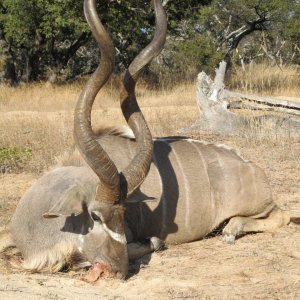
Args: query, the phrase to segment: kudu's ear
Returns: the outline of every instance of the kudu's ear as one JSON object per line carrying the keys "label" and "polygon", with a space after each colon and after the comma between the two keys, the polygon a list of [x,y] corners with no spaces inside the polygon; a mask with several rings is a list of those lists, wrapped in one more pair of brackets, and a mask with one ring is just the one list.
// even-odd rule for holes
{"label": "kudu's ear", "polygon": [[55,218],[61,216],[67,216],[76,215],[74,216],[81,214],[83,211],[83,206],[87,204],[86,203],[87,196],[84,190],[80,186],[76,185],[73,185],[75,186],[71,186],[60,198],[59,197],[51,209],[47,212],[43,214],[44,219],[45,218]]}

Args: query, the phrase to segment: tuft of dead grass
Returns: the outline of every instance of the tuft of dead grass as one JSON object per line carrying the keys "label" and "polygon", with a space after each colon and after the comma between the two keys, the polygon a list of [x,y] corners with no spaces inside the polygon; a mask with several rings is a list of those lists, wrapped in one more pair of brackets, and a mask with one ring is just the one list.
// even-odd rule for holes
{"label": "tuft of dead grass", "polygon": [[34,84],[21,85],[17,87],[3,86],[0,89],[0,111],[48,111],[67,110],[74,107],[75,102],[81,89],[79,84],[60,86],[51,85],[46,83],[32,83]]}
{"label": "tuft of dead grass", "polygon": [[248,93],[252,93],[262,95],[271,95],[292,97],[296,97],[300,98],[300,67],[297,65],[290,65],[280,66],[268,63],[256,63],[252,62],[244,67],[236,67],[234,68],[229,81],[230,88],[243,91]]}
{"label": "tuft of dead grass", "polygon": [[21,149],[27,149],[32,155],[30,160],[29,158],[19,171],[36,172],[42,172],[53,162],[56,155],[69,148],[72,144],[72,114],[60,113],[24,112],[9,112],[0,114],[0,144],[2,149],[8,149],[12,148]]}

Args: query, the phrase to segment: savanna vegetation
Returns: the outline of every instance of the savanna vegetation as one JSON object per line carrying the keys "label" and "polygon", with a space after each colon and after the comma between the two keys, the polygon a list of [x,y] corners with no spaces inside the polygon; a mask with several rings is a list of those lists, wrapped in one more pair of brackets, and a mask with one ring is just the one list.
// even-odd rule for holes
{"label": "savanna vegetation", "polygon": [[[299,39],[300,35],[298,30],[300,7],[298,0],[247,1],[243,0],[187,0],[182,10],[182,1],[173,0],[163,1],[168,17],[168,35],[166,45],[162,53],[147,69],[137,88],[137,96],[146,116],[154,136],[176,134],[182,128],[192,124],[196,120],[198,112],[195,101],[196,93],[195,80],[198,72],[203,71],[212,74],[219,61],[224,59],[228,62],[229,70],[226,85],[233,89],[264,95],[299,97],[300,81]],[[93,72],[98,63],[99,50],[91,35],[83,15],[82,1],[16,0],[1,0],[0,5],[0,93],[0,111],[4,113],[0,121],[0,157],[1,169],[3,173],[27,170],[39,173],[55,162],[55,157],[73,145],[72,134],[72,114],[76,100],[89,74]],[[101,101],[96,101],[95,110],[101,110],[101,118],[94,118],[94,126],[125,123],[119,110],[118,97],[121,75],[132,59],[149,41],[153,35],[154,23],[153,11],[148,1],[111,1],[97,1],[102,21],[111,34],[116,50],[117,61],[115,72],[100,94]]]}
{"label": "savanna vegetation", "polygon": [[[184,10],[182,0],[163,0],[168,16],[168,37],[165,50],[146,72],[145,77],[148,82],[160,86],[193,79],[199,71],[204,70],[211,73],[220,60],[225,59],[232,65],[237,65],[243,68],[252,61],[258,63],[263,61],[281,67],[287,65],[300,63],[300,37],[299,28],[300,4],[298,0],[238,0],[184,0]],[[93,39],[83,17],[82,1],[18,0],[0,0],[0,82],[12,84],[36,81],[64,82],[71,81],[90,73],[95,69],[98,59],[98,48]],[[117,61],[115,72],[119,73],[125,69],[133,58],[150,40],[153,32],[154,18],[149,1],[141,0],[107,0],[97,2],[102,21],[111,34],[116,49]]]}

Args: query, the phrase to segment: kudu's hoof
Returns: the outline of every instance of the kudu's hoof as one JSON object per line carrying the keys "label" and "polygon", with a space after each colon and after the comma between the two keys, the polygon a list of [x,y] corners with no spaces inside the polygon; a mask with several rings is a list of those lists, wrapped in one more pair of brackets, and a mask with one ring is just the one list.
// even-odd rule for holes
{"label": "kudu's hoof", "polygon": [[156,251],[160,251],[164,249],[165,246],[165,242],[162,240],[156,237],[152,237],[150,238],[151,250],[152,250],[156,252]]}
{"label": "kudu's hoof", "polygon": [[235,237],[234,235],[230,235],[226,234],[222,236],[222,241],[225,243],[230,244],[234,244],[235,242]]}

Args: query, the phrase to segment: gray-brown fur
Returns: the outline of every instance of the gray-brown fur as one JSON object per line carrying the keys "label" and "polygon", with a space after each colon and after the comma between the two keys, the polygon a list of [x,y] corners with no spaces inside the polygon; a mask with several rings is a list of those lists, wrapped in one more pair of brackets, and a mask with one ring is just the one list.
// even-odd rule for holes
{"label": "gray-brown fur", "polygon": [[[128,255],[131,260],[161,247],[159,240],[154,238],[148,245],[135,244],[151,236],[173,244],[183,243],[203,238],[225,220],[233,218],[224,230],[224,240],[233,243],[235,236],[248,231],[261,231],[274,229],[289,222],[289,216],[279,210],[273,202],[271,192],[264,172],[254,164],[243,159],[233,150],[222,145],[215,145],[187,139],[159,139],[154,141],[154,152],[149,174],[139,189],[130,196],[126,204],[126,224],[125,228],[128,246]],[[99,179],[83,160],[78,158],[78,151],[73,152],[57,162],[63,164],[45,175],[30,188],[21,200],[13,217],[11,231],[14,241],[24,258],[24,267],[32,271],[57,271],[75,255],[80,255],[83,261],[99,261],[108,260],[113,267],[115,260],[127,262],[128,258],[121,250],[112,256],[111,247],[104,246],[107,240],[117,243],[105,231],[87,232],[95,222],[90,216],[96,204],[95,192]],[[116,135],[103,134],[99,139],[103,147],[110,155],[118,169],[122,169],[134,156],[136,144],[134,140]],[[43,214],[47,213],[51,216],[52,209],[66,199],[70,209],[79,216],[43,219]],[[95,254],[95,245],[99,245],[96,252],[99,257],[88,256],[92,249]],[[85,247],[80,240],[80,233],[85,237]],[[76,166],[72,166],[75,158]]]}
{"label": "gray-brown fur", "polygon": [[[131,236],[136,241],[152,235],[174,244],[200,239],[204,237],[224,221],[236,216],[256,218],[265,218],[276,208],[265,173],[253,163],[245,160],[234,150],[224,145],[216,145],[189,139],[156,139],[154,143],[153,161],[148,176],[138,190],[129,197],[126,206],[126,216],[127,224],[131,231]],[[134,140],[114,135],[104,135],[99,138],[104,149],[108,152],[118,168],[123,168],[132,157],[135,152],[135,144]],[[70,161],[76,153],[70,154]],[[243,233],[239,231],[236,235]]]}
{"label": "gray-brown fur", "polygon": [[[117,224],[110,222],[111,217],[104,214],[109,209],[109,213],[118,214],[119,209],[123,214],[123,207],[116,206],[112,209],[105,204],[99,204],[95,199],[96,188],[99,182],[98,177],[86,166],[77,167],[69,166],[60,167],[49,172],[40,179],[28,190],[20,201],[12,219],[11,228],[11,233],[16,246],[21,252],[24,259],[23,268],[33,271],[58,271],[73,255],[80,256],[82,261],[96,262],[103,261],[110,264],[113,271],[127,273],[127,267],[128,256],[123,247],[127,247],[125,237],[122,242],[123,218],[115,216],[114,221],[118,220]],[[92,213],[102,212],[101,221],[108,229],[104,230],[98,222],[94,220]],[[109,229],[119,235],[119,240],[113,239],[110,234]],[[120,266],[119,260],[123,261],[123,270]]]}

